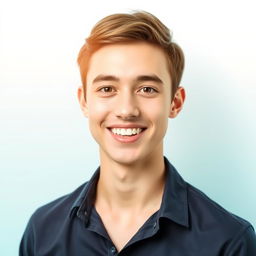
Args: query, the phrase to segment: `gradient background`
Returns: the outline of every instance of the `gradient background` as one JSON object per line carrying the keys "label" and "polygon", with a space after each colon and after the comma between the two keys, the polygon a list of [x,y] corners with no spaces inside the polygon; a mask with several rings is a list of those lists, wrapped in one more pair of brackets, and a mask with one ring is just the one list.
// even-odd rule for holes
{"label": "gradient background", "polygon": [[99,164],[97,146],[91,137],[87,125],[87,121],[81,113],[76,97],[76,89],[81,84],[76,61],[77,53],[93,25],[104,16],[117,12],[126,12],[132,9],[141,9],[151,12],[160,18],[174,33],[174,38],[184,50],[186,57],[186,67],[182,82],[187,92],[187,99],[183,110],[177,118],[170,120],[165,143],[165,154],[188,182],[196,186],[231,212],[243,217],[256,226],[256,171],[256,134],[256,122],[255,118],[256,102],[256,31],[255,26],[256,20],[252,1],[189,1],[179,0],[154,2],[129,0],[127,4],[116,1],[66,1],[5,0],[0,2],[0,167],[1,174],[0,183],[0,256],[17,255],[18,247],[23,232],[30,216],[37,207],[73,190],[88,179]]}

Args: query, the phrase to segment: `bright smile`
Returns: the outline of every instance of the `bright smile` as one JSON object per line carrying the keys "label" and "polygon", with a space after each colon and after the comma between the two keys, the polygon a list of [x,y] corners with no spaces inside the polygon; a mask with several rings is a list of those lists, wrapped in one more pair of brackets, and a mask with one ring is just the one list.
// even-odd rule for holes
{"label": "bright smile", "polygon": [[128,136],[133,136],[142,132],[143,129],[141,128],[127,128],[129,129],[121,128],[113,128],[112,127],[111,132],[117,135]]}
{"label": "bright smile", "polygon": [[126,143],[131,143],[136,141],[141,137],[143,133],[146,129],[147,128],[140,128],[136,127],[126,128],[114,127],[116,128],[110,128],[108,129],[110,132],[113,138],[119,142]]}

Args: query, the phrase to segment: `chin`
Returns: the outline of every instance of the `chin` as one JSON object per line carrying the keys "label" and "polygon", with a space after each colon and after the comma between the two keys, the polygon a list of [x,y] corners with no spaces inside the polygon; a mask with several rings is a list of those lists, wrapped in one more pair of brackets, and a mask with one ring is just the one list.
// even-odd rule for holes
{"label": "chin", "polygon": [[121,152],[118,154],[114,154],[116,155],[110,154],[108,154],[107,157],[110,161],[116,162],[117,164],[129,166],[129,165],[133,165],[139,162],[143,159],[143,156],[141,154],[132,152]]}

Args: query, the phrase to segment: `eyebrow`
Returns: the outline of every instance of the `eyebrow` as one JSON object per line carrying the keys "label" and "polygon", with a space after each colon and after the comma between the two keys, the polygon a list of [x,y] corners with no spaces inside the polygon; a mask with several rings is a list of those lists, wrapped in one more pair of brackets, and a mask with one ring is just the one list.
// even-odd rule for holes
{"label": "eyebrow", "polygon": [[[163,84],[163,82],[157,75],[153,74],[151,76],[151,74],[149,75],[141,75],[135,78],[134,81],[137,82],[155,82],[159,84]],[[100,74],[94,79],[92,83],[94,84],[95,83],[106,81],[118,82],[121,80],[117,77],[112,75],[108,75]]]}

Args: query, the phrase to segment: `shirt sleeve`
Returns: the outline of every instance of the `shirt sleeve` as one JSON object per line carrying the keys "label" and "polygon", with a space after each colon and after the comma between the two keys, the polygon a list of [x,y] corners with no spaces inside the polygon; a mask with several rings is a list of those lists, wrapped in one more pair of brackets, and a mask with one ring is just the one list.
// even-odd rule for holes
{"label": "shirt sleeve", "polygon": [[256,235],[254,230],[252,226],[249,226],[237,239],[233,240],[229,247],[225,256],[256,256]]}
{"label": "shirt sleeve", "polygon": [[34,253],[34,233],[33,226],[31,218],[25,230],[20,243],[19,250],[19,256],[32,256],[36,255]]}

